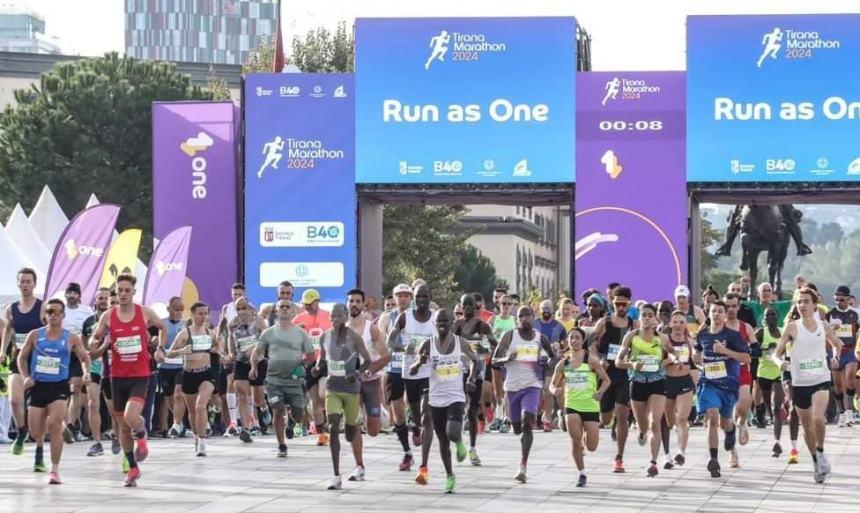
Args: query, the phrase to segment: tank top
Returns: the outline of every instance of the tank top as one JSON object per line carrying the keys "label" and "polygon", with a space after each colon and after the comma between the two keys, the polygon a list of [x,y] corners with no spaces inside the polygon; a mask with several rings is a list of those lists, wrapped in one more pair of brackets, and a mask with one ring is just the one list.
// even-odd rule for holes
{"label": "tank top", "polygon": [[779,338],[772,336],[769,329],[766,327],[762,329],[763,341],[761,345],[762,349],[762,355],[759,359],[759,363],[757,371],[757,377],[772,380],[778,379],[781,375],[780,368],[771,359]]}
{"label": "tank top", "polygon": [[251,319],[250,324],[239,324],[234,328],[233,333],[235,341],[235,345],[234,349],[236,356],[237,362],[249,363],[252,351],[256,346],[260,336],[255,319]]}
{"label": "tank top", "polygon": [[[167,342],[164,346],[164,353],[166,354],[172,347],[178,334],[184,329],[185,323],[181,320],[176,322],[172,321],[169,317],[162,320],[167,327]],[[183,368],[184,364],[184,357],[182,356],[171,358],[165,357],[163,363],[158,364],[158,368],[168,370],[178,370]]]}
{"label": "tank top", "polygon": [[[360,335],[364,343],[364,345],[371,358],[371,362],[376,362],[382,357],[374,347],[371,328],[372,324],[370,320],[365,319],[363,329]],[[374,381],[380,378],[384,374],[384,370],[379,370],[368,379],[362,378],[363,381]]]}
{"label": "tank top", "polygon": [[506,332],[514,329],[516,325],[516,320],[513,315],[506,318],[507,319],[496,316],[493,320],[492,330],[494,338],[499,341]]}
{"label": "tank top", "polygon": [[641,334],[638,333],[631,338],[630,356],[630,360],[632,364],[640,363],[644,364],[641,371],[631,367],[629,372],[631,380],[637,382],[651,382],[658,381],[665,378],[665,369],[663,365],[663,348],[660,337],[655,333],[653,337],[648,341],[642,338]]}
{"label": "tank top", "polygon": [[812,386],[827,382],[831,379],[831,373],[827,363],[827,354],[825,346],[825,333],[821,320],[815,315],[816,329],[810,332],[804,325],[802,320],[794,321],[797,329],[797,336],[793,343],[790,366],[793,386]]}
{"label": "tank top", "polygon": [[59,339],[55,340],[47,339],[47,328],[37,328],[37,339],[30,356],[29,368],[31,375],[36,382],[49,382],[54,383],[69,380],[69,369],[71,353],[69,342],[70,331],[63,329]]}
{"label": "tank top", "polygon": [[130,322],[122,322],[119,317],[119,307],[115,307],[111,310],[110,319],[110,335],[111,339],[110,354],[110,378],[150,377],[151,373],[150,367],[151,357],[148,347],[149,337],[147,330],[147,326],[142,307],[134,304],[135,315]]}
{"label": "tank top", "polygon": [[615,361],[620,351],[622,340],[630,328],[630,322],[627,318],[628,326],[623,328],[616,327],[611,321],[612,316],[606,316],[604,323],[605,328],[603,337],[598,348],[600,353],[606,355],[606,360],[609,364],[607,373],[612,381],[627,379],[628,374],[626,369],[620,369],[615,366]]}
{"label": "tank top", "polygon": [[[467,323],[463,323],[454,334],[466,340],[472,350],[479,358],[476,369],[476,376],[482,376],[486,365],[489,363],[492,355],[491,347],[487,336],[473,330],[469,334],[465,334],[463,330]],[[481,324],[480,318],[467,321],[471,323],[469,327],[472,330],[478,329]],[[461,362],[464,370],[469,370],[466,362]]]}
{"label": "tank top", "polygon": [[567,360],[564,367],[565,387],[565,407],[580,412],[598,412],[600,408],[599,402],[593,397],[597,390],[597,377],[593,370],[588,363],[586,354],[586,361],[583,361],[578,367],[574,368],[570,365],[570,359]]}
{"label": "tank top", "polygon": [[[398,338],[394,347],[391,351],[391,358],[385,369],[386,372],[400,375],[402,373],[404,353],[403,337],[402,333]],[[397,309],[389,311],[391,312],[388,318],[389,322],[385,330],[386,336],[396,326],[396,322],[401,312]]]}
{"label": "tank top", "polygon": [[504,391],[509,392],[514,392],[533,387],[542,388],[542,370],[539,362],[541,345],[540,344],[540,332],[533,330],[533,340],[526,340],[521,337],[519,330],[515,328],[512,332],[512,339],[509,352],[517,351],[516,359],[505,364],[506,373],[504,383]]}
{"label": "tank top", "polygon": [[438,336],[433,336],[430,340],[430,351],[429,366],[424,366],[430,368],[429,385],[429,404],[433,407],[441,408],[457,402],[465,402],[465,397],[461,359],[462,355],[460,346],[461,340],[459,336],[453,335],[454,347],[449,354],[442,354],[437,347],[439,343]]}
{"label": "tank top", "polygon": [[345,344],[341,346],[336,343],[332,330],[328,330],[321,336],[321,345],[325,349],[328,372],[328,378],[326,382],[326,388],[328,391],[358,394],[362,383],[357,378],[352,382],[347,381],[347,377],[357,374],[359,355],[353,343],[353,338],[347,333]]}
{"label": "tank top", "polygon": [[42,304],[42,300],[36,299],[31,309],[27,313],[22,313],[19,308],[20,301],[13,302],[11,306],[12,320],[12,326],[14,334],[14,344],[16,351],[20,351],[23,346],[30,331],[37,329],[44,326],[40,316]]}
{"label": "tank top", "polygon": [[691,363],[690,345],[686,339],[681,342],[677,342],[671,338],[671,334],[666,334],[669,339],[670,343],[675,351],[676,359],[681,363],[686,365],[690,365]]}
{"label": "tank top", "polygon": [[405,353],[403,357],[402,379],[407,380],[411,380],[429,378],[430,374],[430,367],[425,365],[420,368],[416,375],[410,375],[409,369],[414,362],[417,356],[418,350],[423,342],[429,339],[436,334],[435,321],[435,314],[431,314],[430,319],[425,322],[419,322],[415,317],[413,309],[405,311],[406,317],[405,329],[401,331],[405,346]]}

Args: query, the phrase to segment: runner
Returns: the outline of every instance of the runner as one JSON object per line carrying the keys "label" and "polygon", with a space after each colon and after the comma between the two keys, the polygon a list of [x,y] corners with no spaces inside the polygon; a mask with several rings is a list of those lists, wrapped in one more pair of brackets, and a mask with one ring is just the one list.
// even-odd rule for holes
{"label": "runner", "polygon": [[640,308],[640,328],[626,333],[615,364],[618,369],[630,369],[630,396],[632,401],[633,411],[639,433],[638,440],[640,446],[645,446],[649,429],[651,433],[650,447],[652,460],[647,472],[650,478],[658,475],[657,459],[661,443],[661,424],[666,408],[666,365],[673,365],[675,361],[674,350],[667,337],[656,331],[658,325],[657,310],[652,304],[646,303]]}
{"label": "runner", "polygon": [[[234,436],[239,434],[237,422],[239,417],[237,405],[238,401],[235,385],[235,367],[234,362],[230,361],[223,364],[221,373],[226,375],[227,387],[223,399],[224,403],[221,407],[226,409],[228,416],[229,423],[224,436]],[[246,296],[246,288],[244,284],[236,282],[231,285],[231,300],[222,306],[218,326],[218,338],[225,347],[229,347],[229,325],[238,315],[235,304],[236,299]],[[261,430],[271,423],[271,419],[261,417]],[[263,387],[255,387],[255,393],[258,389],[261,397],[264,393]]]}
{"label": "runner", "polygon": [[[598,358],[588,352],[585,333],[581,328],[573,328],[568,334],[568,351],[556,365],[549,389],[553,395],[564,392],[565,425],[571,440],[572,457],[579,473],[576,487],[584,487],[587,482],[584,460],[584,446],[590,452],[596,451],[599,439],[599,422],[600,400],[609,388],[611,380],[606,373]],[[597,384],[599,380],[600,384],[599,390]]]}
{"label": "runner", "polygon": [[757,372],[757,381],[762,393],[764,403],[770,406],[772,412],[774,441],[772,450],[774,459],[778,457],[783,453],[780,442],[783,420],[783,406],[785,398],[781,384],[781,370],[773,361],[773,354],[781,334],[777,325],[779,317],[778,310],[768,307],[764,313],[764,319],[765,326],[756,331],[756,337],[761,347],[762,354]]}
{"label": "runner", "polygon": [[533,327],[534,315],[530,307],[524,306],[517,311],[517,328],[504,334],[497,347],[493,357],[493,363],[505,366],[504,389],[506,393],[507,409],[515,434],[521,435],[521,460],[518,471],[514,479],[522,483],[526,483],[528,458],[533,442],[533,432],[536,424],[545,369],[541,367],[540,350],[544,350],[550,359],[555,358],[555,353],[548,339]]}
{"label": "runner", "polygon": [[704,311],[699,307],[693,304],[690,300],[692,296],[688,287],[684,285],[679,285],[675,290],[675,308],[685,313],[688,330],[691,337],[695,337],[701,326],[705,323],[706,319]]}
{"label": "runner", "polygon": [[697,408],[699,413],[707,415],[709,458],[707,468],[713,478],[721,477],[721,470],[718,458],[718,429],[721,427],[725,433],[724,449],[731,452],[735,447],[736,431],[733,416],[733,410],[738,398],[740,383],[740,364],[750,362],[748,345],[743,343],[738,332],[726,327],[726,303],[717,299],[710,307],[710,326],[698,332],[695,345],[694,360],[697,365],[704,368],[704,373],[699,381],[697,391]]}
{"label": "runner", "polygon": [[[115,424],[123,451],[130,469],[125,478],[125,487],[135,487],[141,475],[138,463],[146,459],[149,453],[146,436],[145,420],[142,415],[151,376],[151,357],[149,349],[151,343],[147,330],[148,326],[159,329],[158,340],[166,340],[167,332],[166,326],[150,308],[135,304],[133,300],[137,279],[131,274],[120,274],[116,280],[118,305],[102,315],[90,341],[91,346],[98,345],[100,353],[110,348],[110,371],[113,406],[112,414],[115,418]],[[156,352],[163,356],[162,351]]]}
{"label": "runner", "polygon": [[493,309],[492,313],[495,315],[502,313],[502,307],[500,303],[502,297],[508,295],[508,289],[501,287],[503,288],[495,288],[493,292]]}
{"label": "runner", "polygon": [[[784,370],[790,369],[792,377],[792,389],[794,404],[798,411],[806,443],[814,464],[814,479],[816,483],[824,483],[831,473],[831,466],[824,452],[825,433],[826,427],[825,413],[829,400],[829,395],[831,374],[828,369],[828,342],[835,351],[841,351],[843,345],[828,322],[822,321],[814,315],[817,309],[818,297],[814,290],[804,287],[795,292],[794,299],[800,315],[800,319],[787,324],[780,338],[772,360]],[[789,341],[792,345],[791,362],[782,359]],[[839,367],[839,356],[835,352],[831,365],[833,369]]]}
{"label": "runner", "polygon": [[303,330],[292,323],[295,314],[295,306],[290,300],[280,300],[276,303],[277,323],[263,331],[251,354],[251,368],[249,372],[249,380],[256,380],[258,373],[258,366],[264,355],[268,355],[268,365],[266,377],[266,390],[273,412],[273,424],[278,445],[278,457],[287,458],[287,447],[285,437],[285,415],[289,413],[292,423],[300,423],[304,416],[307,403],[305,392],[305,368],[303,364],[311,361],[315,354],[311,337]]}
{"label": "runner", "polygon": [[404,346],[402,337],[398,336],[391,340],[391,333],[400,315],[408,310],[412,302],[412,289],[406,284],[401,283],[393,288],[393,293],[396,303],[396,309],[384,313],[379,319],[378,324],[385,337],[391,358],[385,377],[385,399],[391,410],[393,429],[405,453],[399,467],[399,471],[410,471],[413,459],[411,448],[409,442],[409,432],[406,424],[405,385],[402,377],[404,353]]}
{"label": "runner", "polygon": [[[73,353],[70,360],[69,379],[71,393],[63,436],[67,443],[82,442],[84,438],[81,433],[80,419],[81,409],[86,406],[84,390],[82,379],[82,372],[81,363],[77,356]],[[63,328],[80,337],[84,321],[93,315],[93,309],[80,303],[81,293],[81,288],[78,283],[70,282],[65,290],[66,307]]]}
{"label": "runner", "polygon": [[[163,398],[161,419],[162,427],[166,427],[168,410],[172,415],[174,422],[167,433],[172,438],[184,437],[185,433],[185,427],[183,421],[186,411],[185,398],[182,392],[182,384],[184,361],[182,355],[169,358],[165,357],[158,365],[157,371],[159,387]],[[167,340],[159,343],[163,354],[171,350],[179,333],[183,331],[186,325],[182,318],[185,308],[181,297],[174,297],[169,300],[168,307],[168,317],[163,320],[167,328]]]}
{"label": "runner", "polygon": [[[486,421],[490,423],[489,430],[507,434],[510,429],[510,422],[506,414],[506,405],[501,366],[490,363],[490,373],[485,373],[484,388],[490,390],[483,393],[485,400]],[[491,327],[493,336],[497,341],[506,333],[514,329],[517,321],[512,313],[516,312],[515,302],[512,295],[500,298],[500,313],[492,318],[488,323]]]}
{"label": "runner", "polygon": [[[264,320],[257,316],[246,297],[240,296],[234,302],[234,306],[237,316],[229,322],[228,329],[229,333],[228,340],[229,359],[234,362],[234,384],[238,398],[238,416],[242,423],[242,427],[239,433],[240,440],[244,443],[249,443],[253,441],[250,428],[253,424],[253,418],[252,409],[255,403],[255,394],[251,387],[261,387],[265,384],[267,361],[264,357],[257,365],[257,372],[254,380],[250,380],[251,364],[251,355],[259,340],[260,336],[266,329],[266,324]],[[291,434],[293,430],[289,429],[286,434]]]}
{"label": "runner", "polygon": [[475,302],[476,314],[483,322],[488,323],[490,319],[494,316],[494,311],[489,310],[485,308],[485,302],[483,294],[477,292],[473,293]]}
{"label": "runner", "polygon": [[166,351],[165,358],[172,359],[184,357],[181,388],[184,395],[192,429],[195,435],[195,449],[197,457],[205,457],[208,416],[208,405],[215,387],[215,375],[212,367],[213,361],[212,354],[220,354],[220,341],[211,328],[208,320],[209,308],[205,303],[197,302],[191,306],[191,318],[192,324],[179,332],[168,351]]}
{"label": "runner", "polygon": [[832,327],[836,335],[843,344],[843,349],[838,356],[839,364],[833,371],[833,391],[839,416],[838,427],[850,427],[854,424],[856,384],[856,376],[858,368],[858,362],[855,353],[856,343],[860,326],[860,315],[848,305],[851,292],[848,286],[840,285],[834,292],[835,307],[830,310],[827,315],[827,321]]}
{"label": "runner", "polygon": [[388,346],[393,353],[403,352],[402,369],[402,379],[414,426],[413,430],[413,445],[421,445],[422,461],[414,482],[425,486],[429,479],[428,461],[432,440],[432,423],[429,410],[428,395],[430,368],[425,366],[414,375],[408,373],[417,356],[417,351],[423,342],[436,334],[434,316],[430,309],[431,293],[428,285],[420,284],[413,291],[415,302],[415,308],[404,311],[398,317],[388,336]]}
{"label": "runner", "polygon": [[0,355],[8,355],[11,361],[10,368],[9,386],[10,402],[13,416],[17,430],[17,435],[11,447],[12,453],[21,456],[28,431],[25,412],[25,390],[23,384],[23,379],[19,372],[18,365],[18,354],[23,347],[27,336],[30,332],[43,326],[45,306],[41,300],[36,298],[33,293],[37,282],[35,270],[28,268],[21,268],[17,274],[17,284],[20,294],[20,299],[14,302],[6,308],[6,321],[0,349]]}
{"label": "runner", "polygon": [[339,436],[341,420],[345,422],[345,438],[352,446],[356,467],[348,480],[353,481],[363,481],[365,477],[361,438],[360,400],[361,384],[360,378],[370,366],[371,358],[360,336],[346,326],[348,313],[345,305],[338,303],[332,307],[331,318],[332,328],[323,333],[320,343],[320,353],[312,373],[319,375],[322,366],[328,367],[328,377],[326,384],[325,407],[330,435],[330,449],[334,474],[327,486],[328,490],[341,489],[342,479],[340,473],[340,440]]}
{"label": "runner", "polygon": [[[316,352],[318,357],[320,338],[323,332],[332,327],[329,312],[319,308],[320,297],[319,292],[314,289],[307,289],[302,293],[301,302],[305,310],[297,314],[293,320],[293,324],[305,330],[311,337]],[[324,392],[319,385],[320,380],[326,376],[325,369],[321,375],[309,374],[307,381],[307,394],[310,398],[312,407],[312,417],[315,427],[314,432],[318,435],[317,446],[327,445],[329,436],[326,432],[326,427],[324,415],[324,405],[325,397]]]}
{"label": "runner", "polygon": [[[748,416],[752,403],[751,389],[752,385],[752,375],[751,362],[746,364],[742,362],[740,366],[739,396],[734,408],[734,418],[738,428],[738,442],[742,445],[746,445],[749,441]],[[748,346],[748,352],[752,362],[753,355],[761,355],[761,349],[755,336],[754,328],[749,324],[741,320],[737,317],[740,306],[740,296],[736,293],[727,293],[724,299],[726,307],[726,327],[738,332],[742,342]],[[730,460],[730,467],[735,468],[739,467],[738,454],[736,448],[731,451]]]}
{"label": "runner", "polygon": [[[101,386],[102,376],[107,374],[100,358],[90,356],[90,365],[91,383],[86,387],[87,399],[87,419],[93,440],[93,444],[86,455],[92,457],[104,455],[104,451],[101,441],[103,437],[101,409]],[[95,300],[95,312],[82,325],[81,341],[87,344],[100,317],[108,308],[110,293],[108,288],[99,288],[96,293]]]}
{"label": "runner", "polygon": [[594,328],[593,338],[597,343],[591,344],[589,348],[592,354],[600,359],[611,381],[610,387],[601,399],[601,424],[607,427],[614,418],[617,450],[614,462],[614,473],[625,473],[623,459],[629,428],[630,400],[630,385],[627,370],[616,366],[616,360],[620,351],[622,342],[627,332],[638,328],[638,323],[627,316],[632,294],[628,287],[616,287],[613,291],[614,312],[600,319]]}
{"label": "runner", "polygon": [[[489,325],[476,316],[476,303],[472,294],[463,294],[459,304],[463,310],[463,318],[453,323],[453,334],[467,342],[471,351],[478,355],[479,360],[474,369],[469,369],[468,379],[476,386],[468,393],[468,406],[467,413],[469,437],[470,444],[468,454],[472,466],[480,466],[481,462],[476,449],[478,431],[482,431],[486,416],[481,412],[481,404],[491,401],[492,387],[490,383],[486,390],[484,379],[487,375],[487,368],[493,351],[498,344]],[[510,301],[504,299],[508,296],[501,296],[500,301],[501,308],[508,308]],[[446,332],[451,328],[450,323],[446,328]]]}
{"label": "runner", "polygon": [[24,383],[24,388],[30,390],[30,402],[28,416],[28,425],[36,442],[34,472],[44,472],[43,446],[47,429],[51,442],[51,469],[49,475],[49,484],[61,484],[58,471],[63,448],[63,421],[67,413],[70,390],[69,386],[71,353],[75,353],[82,363],[82,383],[87,384],[90,380],[89,368],[91,360],[78,335],[63,328],[65,306],[60,299],[49,299],[46,304],[45,312],[48,320],[48,326],[30,332],[26,337],[25,343],[18,356],[18,368]]}
{"label": "runner", "polygon": [[[381,400],[382,392],[381,378],[384,374],[384,369],[390,360],[390,356],[381,332],[365,315],[365,295],[362,289],[352,289],[347,293],[349,316],[347,327],[361,336],[364,346],[371,358],[367,370],[359,376],[361,381],[360,394],[361,402],[364,406],[366,433],[373,438],[379,434],[381,427],[382,404]],[[357,467],[348,480],[364,480],[364,467]],[[357,437],[354,443],[357,447],[357,454],[361,454],[363,450],[362,437]]]}
{"label": "runner", "polygon": [[688,329],[687,312],[676,310],[671,313],[668,338],[673,347],[676,357],[674,364],[666,366],[666,432],[664,436],[666,454],[670,454],[670,444],[669,431],[672,427],[676,427],[678,442],[678,450],[673,461],[668,460],[663,468],[670,468],[675,464],[682,466],[686,463],[685,454],[689,437],[689,417],[692,404],[692,392],[695,387],[691,372],[691,356],[693,352],[692,340]]}
{"label": "runner", "polygon": [[[479,357],[472,349],[466,339],[451,333],[452,317],[447,310],[441,309],[436,314],[436,324],[437,334],[422,343],[418,351],[419,355],[409,370],[410,375],[416,375],[422,366],[429,361],[431,371],[429,379],[429,401],[434,429],[440,445],[440,453],[446,473],[445,493],[453,493],[456,483],[451,460],[450,441],[455,443],[457,461],[462,462],[466,456],[466,448],[462,438],[466,396],[464,388],[471,394],[479,389],[476,378],[481,375],[479,371]],[[468,379],[463,375],[462,362],[463,356],[467,357],[471,363],[468,373]],[[486,323],[473,317],[469,329],[476,325],[490,329]],[[474,316],[473,296],[466,294],[461,300],[467,299]]]}
{"label": "runner", "polygon": [[[560,355],[560,343],[567,340],[567,333],[562,323],[556,320],[552,302],[544,299],[540,304],[541,317],[535,325],[538,329],[549,341],[556,355]],[[560,404],[562,400],[549,392],[550,376],[543,376],[544,384],[541,397],[542,409],[542,423],[537,424],[542,427],[544,432],[551,432],[553,424],[553,415],[557,413],[559,424],[563,416],[561,410],[556,408],[557,399]],[[547,359],[547,355],[541,354],[542,363],[549,369],[555,369],[558,359]]]}
{"label": "runner", "polygon": [[568,333],[576,327],[576,320],[579,315],[579,310],[577,305],[569,298],[564,298],[559,301],[559,314],[557,318],[558,320],[564,327],[566,332]]}

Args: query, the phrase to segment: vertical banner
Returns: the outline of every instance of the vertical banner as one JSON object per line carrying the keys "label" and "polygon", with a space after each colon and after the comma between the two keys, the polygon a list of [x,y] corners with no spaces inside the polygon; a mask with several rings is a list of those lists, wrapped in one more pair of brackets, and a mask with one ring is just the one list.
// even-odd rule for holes
{"label": "vertical banner", "polygon": [[631,287],[635,298],[653,301],[672,298],[675,287],[687,281],[687,200],[685,170],[685,76],[682,72],[604,73],[588,72],[577,75],[577,178],[575,198],[575,285],[578,292],[594,287],[602,291],[613,281]]}
{"label": "vertical banner", "polygon": [[113,242],[107,255],[99,284],[99,287],[111,288],[115,285],[117,275],[127,273],[134,274],[136,268],[138,251],[142,234],[142,230],[137,228],[124,230]]}
{"label": "vertical banner", "polygon": [[163,238],[153,252],[149,265],[144,287],[143,303],[148,306],[156,308],[166,307],[171,297],[181,295],[183,291],[183,285],[189,260],[192,227],[187,226],[176,229]]}
{"label": "vertical banner", "polygon": [[120,207],[109,204],[103,204],[86,209],[73,218],[62,233],[54,250],[46,281],[45,298],[59,297],[68,283],[75,282],[81,285],[81,303],[86,305],[91,304],[101,276],[105,258],[119,213]]}
{"label": "vertical banner", "polygon": [[354,162],[354,126],[355,120],[353,74],[250,74],[245,79],[245,257],[244,262],[247,292],[254,302],[272,301],[278,283],[288,279],[297,289],[296,298],[303,288],[316,288],[324,301],[343,300],[346,291],[354,286],[356,279],[356,208]]}
{"label": "vertical banner", "polygon": [[219,102],[197,102],[153,103],[153,212],[154,238],[162,240],[172,231],[183,226],[194,226],[195,236],[189,252],[187,271],[189,295],[183,297],[188,302],[201,300],[209,304],[220,305],[230,298],[230,285],[238,279],[237,216],[237,131],[239,120],[235,106],[231,101]]}

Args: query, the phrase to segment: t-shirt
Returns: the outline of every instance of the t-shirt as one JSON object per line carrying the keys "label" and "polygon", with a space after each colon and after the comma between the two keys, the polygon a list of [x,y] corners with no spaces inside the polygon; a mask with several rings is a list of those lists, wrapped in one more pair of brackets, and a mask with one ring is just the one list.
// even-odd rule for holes
{"label": "t-shirt", "polygon": [[258,349],[264,354],[268,354],[268,368],[266,380],[268,384],[279,386],[290,386],[301,387],[303,382],[303,374],[294,377],[294,372],[301,363],[304,354],[312,353],[311,337],[302,329],[294,325],[284,331],[278,325],[267,328],[261,335],[258,344]]}
{"label": "t-shirt", "polygon": [[63,320],[63,328],[68,330],[72,333],[81,334],[83,325],[86,320],[94,314],[93,310],[89,307],[80,304],[78,307],[73,309],[68,307],[65,310],[65,316]]}
{"label": "t-shirt", "polygon": [[703,371],[700,382],[711,386],[736,393],[739,388],[740,362],[725,355],[717,354],[712,350],[715,342],[724,342],[729,350],[749,354],[749,346],[741,340],[740,333],[725,326],[719,333],[711,333],[709,329],[703,329],[699,331],[694,348],[703,355]]}
{"label": "t-shirt", "polygon": [[566,338],[566,331],[563,325],[558,321],[553,319],[548,322],[544,322],[543,320],[537,320],[536,325],[542,334],[547,337],[547,338],[551,344],[557,343]]}
{"label": "t-shirt", "polygon": [[483,322],[488,323],[491,318],[495,315],[494,313],[488,310],[484,309],[483,309],[479,312],[479,316]]}
{"label": "t-shirt", "polygon": [[[756,327],[764,326],[764,314],[765,308],[759,301],[743,301],[742,305],[751,311],[755,320],[755,324],[749,323]],[[773,301],[768,307],[777,310],[778,327],[782,328],[784,326],[785,320],[792,306],[792,300],[785,300],[781,301]],[[748,320],[742,319],[746,322],[750,322]],[[741,318],[740,311],[738,317]]]}
{"label": "t-shirt", "polygon": [[324,331],[331,329],[330,313],[319,308],[316,315],[312,315],[306,311],[304,311],[297,315],[293,320],[293,324],[305,330],[311,337],[320,337]]}

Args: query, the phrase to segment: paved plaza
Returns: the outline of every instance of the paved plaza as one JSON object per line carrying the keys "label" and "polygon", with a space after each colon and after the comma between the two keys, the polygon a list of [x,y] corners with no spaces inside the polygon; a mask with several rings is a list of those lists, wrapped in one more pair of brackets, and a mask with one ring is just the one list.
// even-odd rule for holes
{"label": "paved plaza", "polygon": [[[753,429],[750,444],[740,448],[741,469],[730,469],[722,450],[723,478],[711,480],[706,471],[705,433],[701,427],[693,430],[685,467],[662,471],[655,479],[646,477],[647,453],[631,436],[626,457],[627,474],[613,474],[610,469],[615,450],[608,431],[602,431],[599,451],[587,457],[589,486],[578,490],[566,432],[536,433],[527,485],[512,480],[519,460],[519,440],[512,434],[490,433],[479,438],[479,452],[484,464],[479,468],[464,463],[457,466],[458,487],[454,495],[443,495],[443,470],[435,444],[431,453],[429,486],[423,487],[413,483],[414,474],[397,471],[401,453],[393,435],[365,438],[366,482],[345,482],[343,491],[324,490],[331,471],[328,447],[315,447],[315,438],[307,437],[291,441],[288,459],[277,459],[273,436],[258,438],[246,447],[237,439],[214,438],[208,445],[208,458],[196,458],[192,439],[152,440],[150,457],[142,466],[143,476],[137,489],[122,488],[119,457],[110,454],[97,458],[86,458],[88,442],[67,446],[61,468],[62,486],[48,486],[47,475],[31,472],[33,445],[27,444],[24,457],[12,456],[5,445],[0,456],[0,512],[111,512],[155,511],[162,513],[185,511],[224,512],[408,512],[501,512],[702,511],[715,512],[856,511],[858,476],[860,469],[860,427],[840,429],[829,425],[827,450],[833,465],[833,476],[824,486],[813,483],[811,459],[803,448],[799,465],[787,465],[785,454],[779,459],[771,458],[771,442],[767,431]],[[343,474],[351,472],[353,460],[348,447],[343,447]],[[786,430],[783,448],[789,449]]]}

